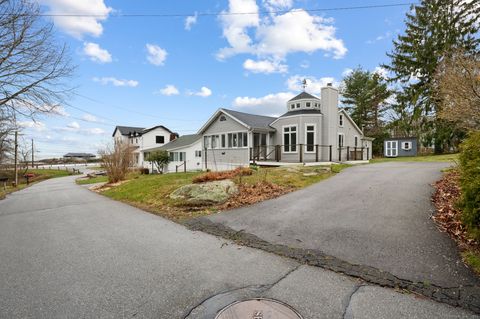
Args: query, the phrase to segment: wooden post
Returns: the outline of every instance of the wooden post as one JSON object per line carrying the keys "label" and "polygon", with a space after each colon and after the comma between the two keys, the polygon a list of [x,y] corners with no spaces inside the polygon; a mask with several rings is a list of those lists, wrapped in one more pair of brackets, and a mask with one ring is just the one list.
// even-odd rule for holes
{"label": "wooden post", "polygon": [[329,161],[332,162],[332,145],[329,145]]}
{"label": "wooden post", "polygon": [[207,170],[208,169],[207,164],[207,148],[204,149],[205,161],[205,169]]}
{"label": "wooden post", "polygon": [[349,146],[347,146],[347,161],[351,160],[350,159],[350,153]]}
{"label": "wooden post", "polygon": [[341,162],[341,148],[343,147],[339,146],[338,151],[339,149],[339,154],[338,152],[339,156],[339,162]]}
{"label": "wooden post", "polygon": [[361,155],[361,160],[365,159],[364,158],[364,147],[362,147],[361,150],[362,154]]}
{"label": "wooden post", "polygon": [[354,152],[354,160],[357,160],[357,148],[355,145]]}
{"label": "wooden post", "polygon": [[319,160],[319,145],[317,144],[315,145],[316,151],[316,162],[320,161]]}
{"label": "wooden post", "polygon": [[300,144],[299,145],[299,159],[300,161],[298,162],[302,163],[303,161],[303,150],[302,146],[304,145]]}
{"label": "wooden post", "polygon": [[367,152],[367,160],[369,160],[369,147],[366,148]]}
{"label": "wooden post", "polygon": [[184,161],[184,173],[186,173],[186,161]]}

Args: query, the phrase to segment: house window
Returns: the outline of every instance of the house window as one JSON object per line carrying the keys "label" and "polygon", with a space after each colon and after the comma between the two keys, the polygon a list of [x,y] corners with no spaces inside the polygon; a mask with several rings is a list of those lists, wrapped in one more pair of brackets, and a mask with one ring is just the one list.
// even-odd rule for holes
{"label": "house window", "polygon": [[305,128],[306,133],[306,138],[305,142],[306,146],[306,152],[314,152],[315,148],[315,125],[313,124],[307,124]]}
{"label": "house window", "polygon": [[232,142],[233,138],[233,134],[231,133],[229,133],[228,136],[228,148],[232,148],[232,144],[233,146]]}
{"label": "house window", "polygon": [[225,134],[222,134],[221,137],[221,148],[225,148],[226,146],[226,138]]}
{"label": "house window", "polygon": [[358,145],[358,136],[354,136],[354,146],[357,147]]}
{"label": "house window", "polygon": [[184,152],[171,152],[170,154],[169,152],[170,161],[175,162],[181,161],[185,161],[186,159],[186,153]]}
{"label": "house window", "polygon": [[212,135],[211,138],[211,148],[213,149],[218,148],[219,138],[219,136],[217,135]]}
{"label": "house window", "polygon": [[209,144],[210,140],[210,137],[208,136],[204,136],[204,148],[207,149],[210,147],[210,142]]}
{"label": "house window", "polygon": [[338,136],[338,147],[343,147],[344,145],[344,135],[343,133],[339,133]]}
{"label": "house window", "polygon": [[291,104],[291,109],[294,109],[295,108],[295,104]]}
{"label": "house window", "polygon": [[237,135],[238,134],[234,133],[232,135],[232,147],[234,148],[238,147],[238,142]]}
{"label": "house window", "polygon": [[287,153],[291,153],[296,152],[297,136],[297,127],[293,125],[291,126],[285,126],[283,129],[284,148],[284,152]]}
{"label": "house window", "polygon": [[311,103],[310,102],[306,102],[306,107],[311,107]]}
{"label": "house window", "polygon": [[342,127],[343,127],[343,116],[341,113],[339,116],[339,126]]}
{"label": "house window", "polygon": [[221,115],[219,119],[221,121],[226,121],[226,116],[225,115]]}
{"label": "house window", "polygon": [[156,143],[158,144],[162,144],[166,141],[165,140],[164,136],[156,136]]}
{"label": "house window", "polygon": [[296,106],[296,108],[300,108],[300,103],[297,103]]}
{"label": "house window", "polygon": [[195,157],[201,157],[202,155],[201,156],[202,151],[201,150],[197,150],[196,152],[195,150]]}
{"label": "house window", "polygon": [[243,136],[243,147],[247,147],[248,145],[248,134],[246,133],[241,133]]}
{"label": "house window", "polygon": [[138,143],[138,138],[136,138],[135,141],[135,143],[139,144]]}

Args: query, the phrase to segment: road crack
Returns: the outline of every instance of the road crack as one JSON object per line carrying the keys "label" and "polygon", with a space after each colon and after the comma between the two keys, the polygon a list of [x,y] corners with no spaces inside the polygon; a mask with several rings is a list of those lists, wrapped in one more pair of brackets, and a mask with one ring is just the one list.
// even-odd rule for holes
{"label": "road crack", "polygon": [[[354,286],[350,294],[348,295],[347,296],[345,301],[343,302],[345,303],[344,310],[342,316],[343,319],[347,319],[347,317],[348,312],[350,307],[351,301],[354,295],[358,292],[360,288],[364,287],[366,285],[360,284]],[[348,317],[349,319],[351,316]]]}

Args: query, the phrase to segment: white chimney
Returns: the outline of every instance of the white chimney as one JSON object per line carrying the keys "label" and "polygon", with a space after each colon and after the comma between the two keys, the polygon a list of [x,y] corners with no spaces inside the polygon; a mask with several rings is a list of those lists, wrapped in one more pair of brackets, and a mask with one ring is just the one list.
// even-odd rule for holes
{"label": "white chimney", "polygon": [[333,87],[332,83],[328,83],[327,86],[321,89],[321,110],[323,115],[322,132],[322,138],[324,145],[331,145],[336,149],[337,141],[338,112],[338,104],[339,96],[338,89]]}

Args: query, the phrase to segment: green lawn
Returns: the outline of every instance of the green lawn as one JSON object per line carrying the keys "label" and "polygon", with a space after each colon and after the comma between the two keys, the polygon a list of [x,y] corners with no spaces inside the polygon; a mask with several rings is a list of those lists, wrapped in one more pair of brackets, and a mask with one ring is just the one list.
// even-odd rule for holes
{"label": "green lawn", "polygon": [[101,183],[108,182],[108,177],[106,176],[100,176],[102,175],[91,178],[81,178],[76,180],[76,183],[80,185],[93,184],[97,183]]}
{"label": "green lawn", "polygon": [[[128,203],[132,205],[174,220],[181,220],[208,214],[216,211],[216,207],[203,207],[200,209],[194,209],[187,207],[182,207],[179,202],[169,198],[170,193],[182,186],[192,183],[192,178],[203,173],[201,172],[188,172],[186,173],[177,173],[146,175],[138,175],[134,178],[118,186],[106,189],[102,194],[113,199]],[[301,166],[295,167],[261,168],[254,170],[252,175],[248,176],[236,177],[232,180],[238,184],[255,184],[259,182],[265,181],[279,185],[288,187],[294,190],[302,188],[325,179],[335,174],[349,165],[333,165],[331,171],[325,167],[305,167]]]}
{"label": "green lawn", "polygon": [[370,160],[370,163],[387,162],[393,161],[408,162],[454,162],[458,161],[458,154],[444,154],[440,155],[431,155],[411,157],[407,157],[385,158],[377,158]]}

